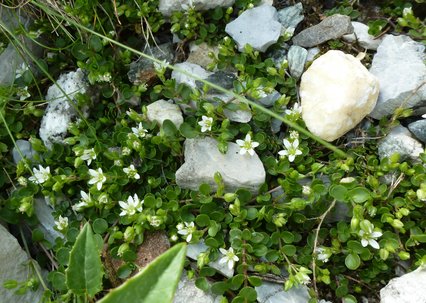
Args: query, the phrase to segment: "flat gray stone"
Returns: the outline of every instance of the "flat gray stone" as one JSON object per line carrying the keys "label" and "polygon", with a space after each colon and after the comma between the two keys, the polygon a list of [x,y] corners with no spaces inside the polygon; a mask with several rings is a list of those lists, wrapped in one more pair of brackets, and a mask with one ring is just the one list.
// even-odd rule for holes
{"label": "flat gray stone", "polygon": [[207,293],[200,289],[196,287],[194,280],[189,280],[185,271],[184,271],[178,284],[174,297],[173,303],[215,303],[219,303],[220,299],[210,293]]}
{"label": "flat gray stone", "polygon": [[26,140],[16,140],[16,143],[17,147],[14,147],[12,151],[12,156],[15,164],[18,164],[19,162],[22,158],[18,150],[19,148],[19,150],[25,158],[31,161],[32,161],[38,156],[38,152],[34,151],[30,142]]}
{"label": "flat gray stone", "polygon": [[[43,116],[39,132],[41,138],[46,147],[51,148],[54,142],[62,143],[67,133],[69,123],[79,115],[75,108],[77,105],[75,98],[78,93],[85,94],[88,90],[89,86],[81,69],[76,70],[78,71],[63,74],[60,76],[56,83],[49,87],[46,98],[48,105]],[[65,94],[57,87],[61,87]]]}
{"label": "flat gray stone", "polygon": [[[188,244],[187,249],[187,257],[188,257],[194,260],[197,260],[198,256],[202,253],[206,252],[207,251],[209,247],[205,245],[203,241],[198,242],[200,243],[192,244]],[[221,257],[219,257],[219,259],[214,261],[210,261],[207,265],[215,269],[223,275],[229,278],[233,277],[234,273],[234,269],[229,269],[229,268],[226,263],[219,263],[219,261]]]}
{"label": "flat gray stone", "polygon": [[192,5],[196,10],[201,11],[206,10],[213,9],[217,7],[228,7],[234,4],[235,0],[159,0],[159,10],[162,14],[166,16],[170,16],[174,11],[184,11],[188,9]]}
{"label": "flat gray stone", "polygon": [[55,229],[55,220],[52,214],[54,210],[48,205],[46,200],[39,198],[35,199],[34,208],[35,214],[40,222],[39,226],[43,233],[46,240],[50,242],[51,244],[55,244],[55,240],[58,238],[64,238],[64,235]]}
{"label": "flat gray stone", "polygon": [[186,139],[184,146],[185,163],[176,171],[176,181],[178,186],[193,190],[198,190],[201,184],[206,183],[210,185],[213,191],[218,188],[214,180],[214,175],[216,171],[222,175],[226,190],[232,192],[240,188],[244,188],[256,193],[265,180],[265,170],[262,163],[256,153],[252,156],[239,154],[240,149],[238,145],[232,142],[228,144],[228,150],[226,154],[222,154],[218,149],[217,140],[207,137],[206,138]]}
{"label": "flat gray stone", "polygon": [[263,106],[268,107],[272,107],[275,103],[281,96],[281,94],[277,91],[274,88],[273,92],[262,98],[256,101],[262,104]]}
{"label": "flat gray stone", "polygon": [[385,287],[380,290],[380,303],[403,303],[426,302],[426,269],[423,267],[419,267],[414,271],[397,278],[392,279]]}
{"label": "flat gray stone", "polygon": [[350,17],[343,15],[338,14],[325,18],[323,21],[316,25],[306,29],[301,32],[293,38],[293,45],[296,45],[304,47],[312,47],[323,43],[329,40],[335,39],[339,38],[344,35],[353,33],[353,27],[351,23]]}
{"label": "flat gray stone", "polygon": [[307,303],[310,299],[309,291],[307,286],[303,285],[298,287],[294,287],[287,291],[284,291],[283,285],[281,284],[266,282],[264,281],[261,286],[255,287],[257,294],[257,301],[260,303],[281,303],[285,302],[298,303]]}
{"label": "flat gray stone", "polygon": [[[131,63],[128,74],[129,81],[135,85],[139,85],[145,83],[151,84],[157,77],[153,61],[141,56],[138,60]],[[167,63],[172,63],[174,56],[173,43],[167,43],[156,46],[153,46],[143,52],[159,60],[169,62]]]}
{"label": "flat gray stone", "polygon": [[377,50],[378,46],[379,46],[386,35],[380,37],[380,38],[376,39],[371,35],[368,33],[369,27],[363,23],[354,21],[352,25],[354,29],[354,33],[352,34],[344,35],[342,38],[346,41],[352,43],[357,41],[358,45],[366,49],[373,50]]}
{"label": "flat gray stone", "polygon": [[294,78],[299,79],[303,73],[308,54],[308,52],[305,48],[295,45],[294,45],[290,47],[290,48],[287,55],[287,58],[289,66],[290,73]]}
{"label": "flat gray stone", "polygon": [[378,154],[380,158],[389,157],[394,153],[398,153],[401,157],[401,162],[407,159],[418,160],[419,155],[424,152],[422,144],[414,138],[408,129],[404,127],[399,125],[391,130],[391,132],[383,139],[379,142],[378,149]]}
{"label": "flat gray stone", "polygon": [[196,64],[187,62],[182,62],[184,63],[180,63],[173,65],[184,72],[173,70],[170,78],[175,79],[176,83],[177,84],[185,84],[193,88],[197,88],[196,82],[197,80],[192,77],[186,74],[192,74],[203,79],[205,79],[213,73],[207,71],[203,68],[200,66]]}
{"label": "flat gray stone", "polygon": [[253,47],[253,49],[264,53],[270,45],[276,43],[281,33],[282,24],[278,22],[278,15],[276,10],[273,6],[263,5],[245,11],[236,19],[226,25],[225,30],[236,42],[240,52],[244,51],[244,46],[248,44]]}
{"label": "flat gray stone", "polygon": [[380,85],[380,92],[377,104],[370,116],[376,119],[380,119],[385,116],[391,115],[398,107],[409,108],[422,107],[426,106],[426,70],[426,66],[424,62],[425,56],[425,46],[412,40],[407,36],[399,36],[387,35],[378,48],[371,65],[370,72],[378,78]]}
{"label": "flat gray stone", "polygon": [[[40,302],[43,295],[43,290],[41,286],[36,290],[32,291],[30,290],[22,295],[14,295],[15,288],[10,290],[3,287],[4,282],[8,280],[15,280],[19,282],[23,282],[27,281],[29,277],[33,277],[33,270],[29,262],[29,258],[25,251],[21,247],[15,237],[9,233],[7,229],[0,224],[0,286],[0,297],[2,302],[25,303],[32,302]],[[40,269],[36,261],[33,261],[36,266]]]}
{"label": "flat gray stone", "polygon": [[159,100],[152,103],[147,106],[147,116],[148,120],[157,122],[161,127],[165,120],[170,120],[178,129],[183,122],[183,116],[181,111],[178,105],[174,104],[165,100]]}
{"label": "flat gray stone", "polygon": [[415,137],[421,141],[426,144],[426,119],[422,119],[415,122],[411,123],[408,125],[408,129],[413,133]]}
{"label": "flat gray stone", "polygon": [[278,20],[281,24],[284,30],[288,32],[294,31],[300,22],[302,22],[304,18],[303,11],[303,7],[302,3],[296,3],[298,4],[288,7],[284,8],[278,11]]}
{"label": "flat gray stone", "polygon": [[208,44],[204,42],[200,44],[196,44],[195,42],[191,42],[189,48],[190,48],[190,52],[186,61],[186,62],[190,63],[197,64],[206,69],[207,68],[209,64],[213,63],[214,61],[209,55],[209,53],[213,53],[217,56],[219,52],[219,50],[217,46],[209,46]]}

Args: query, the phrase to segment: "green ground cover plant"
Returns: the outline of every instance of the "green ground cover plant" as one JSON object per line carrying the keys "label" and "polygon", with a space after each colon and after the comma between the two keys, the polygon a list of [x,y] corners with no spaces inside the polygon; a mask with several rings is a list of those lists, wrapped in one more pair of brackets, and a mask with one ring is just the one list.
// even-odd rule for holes
{"label": "green ground cover plant", "polygon": [[[27,14],[37,17],[29,29],[10,30],[0,20],[0,48],[12,42],[35,63],[32,70],[26,63],[18,70],[13,85],[0,87],[0,220],[20,228],[28,251],[41,267],[50,270],[44,283],[38,270],[26,281],[7,281],[4,286],[17,293],[41,287],[45,290],[43,302],[119,302],[137,295],[144,302],[170,302],[183,267],[199,288],[221,297],[221,302],[256,302],[256,287],[270,280],[282,283],[285,290],[302,285],[308,285],[313,303],[324,297],[333,301],[360,302],[363,295],[377,301],[378,292],[394,275],[395,268],[404,264],[411,270],[426,263],[426,220],[424,216],[426,196],[426,154],[422,153],[418,163],[403,159],[397,154],[380,160],[377,155],[377,141],[411,112],[399,110],[394,116],[374,122],[355,139],[340,139],[330,144],[308,132],[301,118],[296,80],[289,75],[287,61],[276,67],[271,59],[248,46],[239,53],[232,39],[225,34],[224,27],[231,19],[260,2],[253,0],[237,0],[233,7],[200,12],[190,7],[165,19],[159,11],[157,0],[94,0],[54,1],[34,0],[24,4],[8,1],[2,5],[18,7]],[[227,192],[221,174],[215,174],[216,190],[203,183],[196,192],[180,188],[175,182],[175,173],[183,162],[183,144],[185,140],[205,136],[216,138],[221,153],[226,153],[229,142],[236,142],[241,148],[240,154],[258,154],[266,170],[266,181],[256,194],[244,189]],[[190,74],[204,85],[197,90],[176,82],[169,77],[177,62],[165,62],[152,57],[145,47],[156,48],[158,34],[177,34],[181,40],[177,47],[184,55],[188,42],[218,44],[218,54],[210,54],[214,61],[209,68],[233,69],[238,75],[230,91]],[[96,98],[81,94],[69,103],[79,112],[79,118],[72,122],[63,144],[44,145],[37,132],[46,104],[45,91],[64,72],[82,68],[88,81],[97,93]],[[425,24],[414,15],[411,2],[392,1],[382,9],[383,22],[374,21],[370,25],[371,34],[380,35],[391,23],[396,25],[392,30],[405,32],[420,41],[425,41]],[[174,246],[134,277],[132,273],[137,272],[138,247],[144,242],[147,232],[163,231]],[[173,99],[180,105],[196,104],[186,111],[183,124],[178,128],[168,119],[161,126],[147,119],[147,105],[161,98]],[[63,236],[52,243],[45,239],[34,214],[36,198],[44,198],[54,209],[56,228]],[[127,75],[129,64],[141,55],[155,62],[156,83],[130,84]],[[15,165],[10,154],[18,139],[28,139],[37,155],[32,161],[25,159]],[[248,124],[233,123],[223,114],[225,110],[249,109],[254,116]],[[194,263],[185,259],[185,244],[197,243],[201,240],[209,247]],[[360,15],[355,1],[340,1],[328,13],[344,13],[356,19]],[[215,106],[206,98],[210,89],[231,93],[239,105],[220,102]],[[21,33],[40,44],[45,51],[43,57],[35,58],[18,38]],[[270,109],[265,108],[255,101],[275,89],[283,95]],[[207,264],[213,260],[219,260],[236,271],[233,277],[225,278]],[[281,136],[270,129],[275,118],[283,122]],[[343,41],[336,41],[323,48],[345,48],[354,53]],[[169,286],[163,301],[158,301],[157,292],[165,285]],[[346,219],[331,219],[339,212],[347,213]],[[129,103],[134,97],[141,100],[139,106]],[[290,39],[284,34],[277,45]],[[83,115],[85,106],[90,108],[90,115]]]}

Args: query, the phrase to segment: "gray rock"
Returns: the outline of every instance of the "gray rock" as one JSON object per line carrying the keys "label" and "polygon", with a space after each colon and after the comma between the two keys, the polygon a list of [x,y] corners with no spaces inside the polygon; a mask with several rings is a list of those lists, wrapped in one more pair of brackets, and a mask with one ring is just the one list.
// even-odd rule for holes
{"label": "gray rock", "polygon": [[298,4],[288,7],[284,8],[278,11],[278,20],[281,24],[285,31],[290,32],[294,32],[299,23],[303,21],[304,17],[303,12],[303,7],[302,3],[296,3]]}
{"label": "gray rock", "polygon": [[407,36],[398,36],[388,35],[383,41],[378,48],[371,65],[370,72],[378,78],[380,83],[380,92],[377,104],[370,116],[376,119],[392,114],[399,106],[407,108],[426,106],[426,66],[424,62],[425,56],[425,46],[412,40]]}
{"label": "gray rock", "polygon": [[39,199],[35,199],[34,208],[35,214],[40,222],[39,226],[43,233],[46,240],[50,242],[51,244],[55,244],[56,238],[64,238],[63,234],[54,229],[55,225],[55,220],[52,214],[54,210],[48,205],[46,200],[38,198]]}
{"label": "gray rock", "polygon": [[190,63],[197,64],[204,68],[207,68],[209,64],[213,63],[214,61],[209,55],[209,53],[213,53],[216,57],[217,56],[219,51],[217,46],[210,46],[206,43],[204,42],[200,44],[199,45],[194,42],[193,42],[191,43],[190,44],[190,52],[186,61],[186,62]]}
{"label": "gray rock", "polygon": [[358,22],[352,22],[352,25],[354,29],[354,33],[352,34],[344,35],[342,38],[346,41],[351,43],[356,42],[362,47],[366,49],[373,50],[377,50],[378,47],[386,35],[380,37],[380,38],[376,39],[371,35],[368,33],[369,27],[366,25],[362,23]]}
{"label": "gray rock", "polygon": [[[202,253],[203,253],[207,251],[209,247],[205,245],[203,241],[198,242],[200,243],[192,244],[188,244],[187,249],[187,257],[188,257],[194,260],[197,260],[198,256]],[[233,277],[234,273],[234,269],[229,269],[228,265],[219,263],[220,257],[217,259],[219,260],[211,261],[207,265],[215,269],[219,272],[225,276],[229,278]]]}
{"label": "gray rock", "polygon": [[[24,62],[31,62],[30,56],[23,55],[22,50],[17,49],[14,45],[10,43],[3,52],[0,53],[0,85],[4,85],[7,86],[12,84],[15,80],[16,70],[21,67]],[[10,9],[0,5],[0,19],[7,28],[13,32],[15,30],[22,24],[27,30],[32,22],[28,17],[24,15],[24,10]],[[22,44],[27,48],[33,56],[38,57],[40,56],[43,50],[35,43],[31,39],[21,36],[17,36]],[[30,64],[32,71],[35,72],[35,68]]]}
{"label": "gray rock", "polygon": [[210,293],[207,293],[200,289],[196,287],[194,280],[189,280],[187,276],[185,271],[184,271],[178,284],[174,297],[173,303],[211,303],[220,302],[219,298],[214,296]]}
{"label": "gray rock", "polygon": [[318,47],[308,48],[308,53],[307,57],[306,62],[310,62],[314,60],[317,55],[320,54],[321,50]]}
{"label": "gray rock", "polygon": [[422,142],[426,144],[426,119],[422,119],[415,122],[411,123],[408,125],[408,129],[413,133],[415,137],[422,141]]}
{"label": "gray rock", "polygon": [[170,16],[174,11],[182,11],[187,10],[190,6],[194,6],[195,10],[201,11],[206,10],[213,9],[217,7],[228,7],[234,4],[235,0],[159,0],[159,10],[162,14],[166,16]]}
{"label": "gray rock", "polygon": [[[230,110],[225,108],[224,111],[224,115],[230,120],[234,122],[243,123],[248,123],[252,118],[252,113],[250,109],[244,110],[245,109]],[[235,103],[239,104],[235,101],[234,103]]]}
{"label": "gray rock", "polygon": [[196,83],[196,79],[195,79],[187,74],[192,74],[203,79],[205,79],[213,73],[207,71],[199,65],[187,62],[182,63],[175,64],[175,67],[183,71],[183,72],[175,70],[172,71],[171,79],[175,79],[175,80],[177,84],[185,84],[193,88],[197,87]]}
{"label": "gray rock", "polygon": [[[71,72],[61,75],[55,84],[49,87],[46,98],[49,104],[48,105],[43,116],[39,133],[42,140],[46,147],[51,148],[53,143],[56,142],[61,143],[66,135],[69,123],[74,119],[78,117],[78,113],[76,109],[76,95],[79,93],[83,94],[87,92],[89,87],[86,81],[82,70],[79,69],[75,72]],[[61,90],[62,89],[66,95]]]}
{"label": "gray rock", "polygon": [[[129,81],[135,85],[139,85],[145,83],[151,84],[157,77],[153,61],[150,60],[144,57],[140,57],[138,60],[131,63],[128,74]],[[170,64],[173,60],[174,56],[174,52],[172,43],[166,43],[156,46],[154,46],[145,51],[144,53],[162,61],[164,60]]]}
{"label": "gray rock", "polygon": [[[233,90],[233,82],[238,79],[237,78],[235,74],[230,72],[221,71],[217,71],[217,72],[211,74],[204,79],[225,89],[232,90]],[[208,89],[208,94],[212,95],[219,94],[223,94],[222,92],[213,88]],[[196,81],[196,84],[198,88],[202,89],[204,85],[201,81]]]}
{"label": "gray rock", "polygon": [[290,73],[294,78],[299,79],[302,74],[303,73],[308,54],[308,51],[302,47],[294,45],[290,47],[290,48],[287,55]]}
{"label": "gray rock", "polygon": [[282,123],[284,123],[280,120],[275,118],[273,120],[272,118],[271,125],[271,131],[275,134],[277,134],[281,129]]}
{"label": "gray rock", "polygon": [[393,128],[389,134],[383,139],[379,142],[378,149],[378,153],[380,158],[389,157],[395,153],[399,153],[402,161],[410,158],[414,160],[418,159],[419,155],[424,152],[424,150],[421,143],[412,137],[412,135],[408,129],[402,126],[398,126]]}
{"label": "gray rock", "polygon": [[194,190],[198,190],[199,186],[204,183],[209,184],[214,191],[217,187],[213,177],[216,171],[222,175],[226,190],[232,192],[239,188],[245,188],[256,193],[265,180],[265,170],[262,163],[256,153],[252,156],[239,154],[240,147],[234,143],[229,143],[227,154],[222,154],[218,149],[218,144],[216,140],[207,137],[202,139],[187,139],[185,142],[185,148],[184,152],[185,158],[185,163],[180,167],[176,173],[176,181],[178,186]]}
{"label": "gray rock", "polygon": [[353,33],[353,27],[350,20],[350,17],[348,16],[336,14],[326,18],[318,24],[312,27],[306,29],[301,32],[293,38],[293,44],[304,47],[312,47],[323,43],[329,40],[335,39],[339,38],[344,35]]}
{"label": "gray rock", "polygon": [[37,159],[38,153],[32,149],[32,146],[30,142],[26,140],[16,140],[16,147],[13,148],[12,153],[13,159],[15,164],[18,164],[19,162],[22,158],[19,152],[20,151],[25,158],[31,161],[35,160],[36,157]]}
{"label": "gray rock", "polygon": [[414,271],[397,278],[392,279],[385,287],[380,290],[380,303],[402,303],[425,302],[426,298],[426,269],[423,267],[419,267]]}
{"label": "gray rock", "polygon": [[[2,302],[24,303],[33,302],[41,302],[43,291],[42,287],[40,287],[34,291],[29,290],[28,292],[22,295],[14,295],[14,289],[10,290],[3,287],[4,282],[8,280],[15,280],[19,282],[25,282],[31,277],[33,277],[33,271],[32,267],[29,263],[29,258],[25,251],[20,246],[16,238],[7,231],[7,229],[0,224],[0,237],[1,241],[0,246],[0,286],[0,297]],[[36,261],[33,262],[39,271],[40,269]]]}
{"label": "gray rock", "polygon": [[262,98],[256,101],[267,107],[272,107],[277,100],[281,97],[281,95],[278,91],[274,90],[273,91],[273,92]]}
{"label": "gray rock", "polygon": [[261,286],[255,287],[257,294],[257,301],[260,303],[281,303],[285,302],[300,303],[307,303],[310,299],[309,291],[307,286],[303,285],[298,287],[294,287],[287,291],[284,292],[283,285],[274,283],[267,282],[263,282]]}
{"label": "gray rock", "polygon": [[278,21],[278,15],[276,10],[273,6],[263,5],[245,11],[236,19],[226,25],[225,30],[236,42],[240,52],[244,51],[244,46],[248,44],[253,47],[253,49],[261,52],[265,52],[269,46],[277,42],[281,32],[281,25]]}
{"label": "gray rock", "polygon": [[170,120],[178,129],[183,122],[183,116],[179,106],[173,103],[168,102],[164,100],[159,100],[154,102],[147,106],[147,116],[149,121],[155,121],[161,126],[166,119]]}
{"label": "gray rock", "polygon": [[288,45],[286,44],[284,47],[274,50],[271,52],[270,52],[269,56],[272,60],[273,61],[276,68],[279,69],[283,63],[284,62],[287,60]]}

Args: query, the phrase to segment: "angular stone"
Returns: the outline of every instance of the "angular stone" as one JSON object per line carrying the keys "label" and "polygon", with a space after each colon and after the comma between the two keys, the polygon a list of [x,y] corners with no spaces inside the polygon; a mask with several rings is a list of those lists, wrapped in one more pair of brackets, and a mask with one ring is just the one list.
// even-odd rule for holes
{"label": "angular stone", "polygon": [[173,103],[171,103],[161,99],[161,100],[156,101],[147,106],[147,116],[149,121],[155,121],[161,126],[166,119],[170,120],[178,129],[183,122],[183,116],[179,106]]}
{"label": "angular stone", "polygon": [[278,20],[281,24],[285,31],[290,32],[294,32],[299,23],[303,21],[304,17],[303,12],[303,7],[302,3],[296,3],[298,4],[288,7],[284,8],[278,11]]}
{"label": "angular stone", "polygon": [[291,46],[288,52],[287,57],[290,73],[294,78],[299,79],[302,74],[303,73],[305,64],[307,59],[308,51],[305,49],[299,46],[295,45]]}
{"label": "angular stone", "polygon": [[202,11],[216,8],[217,7],[228,7],[234,4],[235,0],[159,0],[159,11],[165,16],[169,16],[175,11],[182,11],[187,10],[190,6],[194,7],[196,11]]}
{"label": "angular stone", "polygon": [[[135,85],[139,85],[145,83],[151,85],[156,81],[157,77],[153,61],[150,60],[144,57],[140,57],[138,60],[131,63],[128,74],[129,81]],[[170,64],[173,60],[174,56],[174,52],[172,43],[166,43],[156,46],[154,46],[145,51],[144,53],[162,61],[164,60]]]}
{"label": "angular stone", "polygon": [[[43,116],[39,133],[42,140],[46,147],[51,148],[53,143],[56,142],[61,143],[66,135],[67,133],[69,123],[79,115],[76,109],[76,95],[80,93],[83,94],[87,92],[89,87],[82,70],[79,69],[75,72],[71,72],[61,75],[55,84],[49,87],[46,98],[49,104],[48,105]],[[61,89],[65,92],[65,96],[61,90]]]}
{"label": "angular stone", "polygon": [[275,49],[269,53],[269,56],[272,60],[274,62],[274,66],[278,69],[280,69],[282,64],[287,60],[287,54],[289,47],[286,43],[283,48]]}
{"label": "angular stone", "polygon": [[310,62],[314,60],[315,58],[321,51],[318,47],[308,48],[308,53],[307,57],[306,62]]}
{"label": "angular stone", "polygon": [[[236,79],[237,81],[237,77],[234,73],[221,71],[217,71],[217,72],[211,74],[207,77],[204,79],[225,89],[232,90],[233,90],[233,83]],[[216,94],[223,94],[222,92],[213,88],[209,88],[208,93],[209,95]],[[202,89],[204,85],[201,81],[196,81],[196,84],[198,88]]]}
{"label": "angular stone", "polygon": [[353,33],[353,27],[349,16],[341,15],[337,14],[326,18],[323,21],[316,25],[306,29],[301,32],[293,38],[293,45],[296,45],[304,47],[312,47],[323,43],[329,40],[335,39],[339,38],[344,35]]}
{"label": "angular stone", "polygon": [[274,88],[273,92],[258,100],[256,101],[262,104],[263,106],[268,107],[272,107],[275,103],[281,96],[281,94],[277,91]]}
{"label": "angular stone", "polygon": [[309,290],[307,286],[303,285],[298,287],[294,287],[285,292],[282,284],[273,283],[264,281],[261,286],[254,287],[257,293],[257,301],[260,303],[281,303],[285,302],[300,303],[307,303],[310,299]]}
{"label": "angular stone", "polygon": [[261,52],[265,52],[269,46],[277,42],[281,32],[281,25],[278,21],[278,15],[276,10],[273,6],[263,5],[245,11],[236,19],[226,25],[225,30],[236,42],[240,52],[244,50],[244,46],[248,44],[253,47],[253,49]]}
{"label": "angular stone", "polygon": [[[185,62],[181,63],[175,64],[175,67],[184,71],[187,73],[196,75],[198,77],[205,79],[213,73],[207,71],[199,65],[187,62]],[[171,78],[176,80],[176,84],[180,84],[182,83],[187,85],[193,88],[196,88],[196,81],[194,78],[187,75],[179,71],[173,70],[172,73]]]}
{"label": "angular stone", "polygon": [[221,300],[210,293],[207,293],[200,289],[196,287],[194,280],[189,280],[185,271],[184,271],[178,284],[174,297],[173,303],[219,303]]}
{"label": "angular stone", "polygon": [[401,157],[401,161],[408,159],[417,160],[420,154],[424,152],[422,144],[415,139],[407,128],[399,125],[391,130],[391,132],[383,139],[379,142],[378,149],[378,154],[380,158],[389,157],[394,153],[398,153]]}
{"label": "angular stone", "polygon": [[385,287],[380,290],[380,303],[404,303],[425,302],[426,294],[426,269],[423,267],[419,267],[414,271],[397,278],[392,279]]}
{"label": "angular stone", "polygon": [[[251,110],[238,109],[236,110],[230,110],[225,108],[224,111],[224,115],[230,120],[234,122],[242,123],[246,123],[250,122],[252,118],[252,114]],[[237,102],[232,102],[237,104],[239,103]]]}
{"label": "angular stone", "polygon": [[422,119],[415,122],[411,123],[408,125],[408,129],[414,134],[414,136],[424,143],[426,144],[426,119]]}
{"label": "angular stone", "polygon": [[39,221],[39,226],[42,231],[44,235],[44,238],[52,244],[55,244],[55,240],[58,238],[64,238],[63,234],[58,231],[54,228],[55,226],[55,219],[53,216],[54,211],[52,207],[48,205],[46,200],[41,198],[36,198],[34,205],[34,211]]}
{"label": "angular stone", "polygon": [[377,80],[355,57],[336,50],[331,50],[315,60],[309,68],[302,76],[300,87],[300,93],[302,109],[302,117],[310,131],[321,138],[328,141],[332,141],[340,137],[348,131],[355,127],[375,106],[379,92],[379,85]]}
{"label": "angular stone", "polygon": [[265,180],[265,170],[262,163],[257,155],[252,156],[239,154],[240,149],[238,145],[232,142],[228,144],[228,150],[226,154],[222,154],[218,149],[218,144],[216,140],[208,137],[204,138],[190,139],[185,140],[185,148],[184,152],[185,158],[185,163],[176,171],[176,181],[178,186],[194,190],[198,190],[201,184],[206,183],[210,185],[213,191],[218,188],[214,180],[214,175],[217,171],[222,175],[226,190],[231,192],[240,188],[244,188],[256,193]]}
{"label": "angular stone", "polygon": [[378,78],[380,83],[380,95],[376,106],[370,116],[376,119],[380,119],[385,116],[392,114],[398,107],[410,108],[426,106],[426,70],[426,66],[424,62],[425,56],[425,46],[412,40],[407,36],[399,36],[387,35],[378,48],[371,65],[370,72]]}
{"label": "angular stone", "polygon": [[[194,260],[197,260],[198,256],[202,253],[206,252],[208,250],[208,246],[202,241],[198,242],[200,243],[193,244],[189,244],[187,247],[187,257],[188,257]],[[229,269],[229,268],[226,263],[220,263],[219,261],[222,256],[221,254],[220,256],[217,260],[208,262],[208,266],[209,266],[215,269],[219,272],[225,276],[229,278],[233,277],[234,273],[234,269]]]}
{"label": "angular stone", "polygon": [[354,29],[354,33],[352,34],[344,35],[342,38],[346,41],[352,43],[357,41],[358,45],[366,49],[373,50],[377,50],[378,46],[379,46],[386,35],[382,36],[378,39],[374,39],[374,36],[373,36],[368,33],[369,27],[361,22],[357,22],[353,21],[352,25]]}
{"label": "angular stone", "polygon": [[30,142],[26,140],[16,140],[16,145],[18,146],[13,148],[12,153],[13,159],[15,164],[18,164],[19,162],[22,158],[19,152],[18,153],[18,148],[19,150],[25,158],[31,161],[35,159],[38,155],[39,156],[37,152],[32,149],[32,146]]}
{"label": "angular stone", "polygon": [[[0,247],[0,294],[1,302],[25,303],[30,302],[40,302],[43,295],[43,290],[41,286],[34,291],[29,291],[21,295],[14,294],[15,289],[7,289],[3,287],[4,282],[8,280],[15,280],[19,282],[23,282],[27,281],[33,272],[32,266],[29,263],[29,257],[19,244],[16,238],[7,231],[7,229],[0,224],[0,240],[1,238]],[[32,261],[34,265],[40,269],[36,261]]]}
{"label": "angular stone", "polygon": [[190,44],[190,52],[186,62],[190,63],[197,64],[206,69],[207,68],[209,64],[213,63],[214,61],[209,55],[209,53],[213,53],[217,56],[219,51],[217,46],[210,46],[206,43],[204,42],[198,45],[194,42]]}

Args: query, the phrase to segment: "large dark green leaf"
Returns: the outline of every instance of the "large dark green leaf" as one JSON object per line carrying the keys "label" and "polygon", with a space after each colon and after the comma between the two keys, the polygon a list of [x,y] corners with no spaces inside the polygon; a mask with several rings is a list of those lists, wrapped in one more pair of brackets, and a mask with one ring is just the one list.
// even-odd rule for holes
{"label": "large dark green leaf", "polygon": [[182,272],[186,254],[186,243],[181,243],[173,247],[158,257],[138,274],[120,286],[113,290],[97,303],[123,303],[127,302],[138,303],[168,303],[172,302],[176,288]]}

